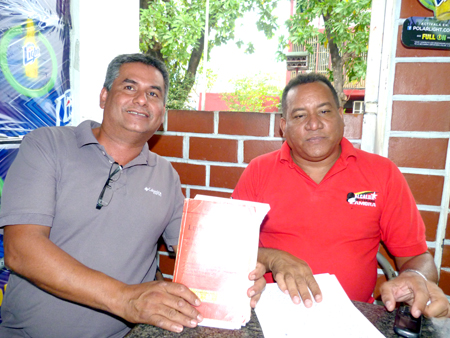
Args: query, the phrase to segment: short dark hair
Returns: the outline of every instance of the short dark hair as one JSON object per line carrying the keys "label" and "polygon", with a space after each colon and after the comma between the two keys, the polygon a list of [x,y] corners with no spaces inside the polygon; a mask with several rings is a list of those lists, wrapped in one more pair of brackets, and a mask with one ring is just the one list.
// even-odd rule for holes
{"label": "short dark hair", "polygon": [[327,85],[330,89],[336,103],[337,107],[340,107],[340,103],[339,98],[335,89],[329,80],[324,76],[320,74],[314,73],[307,73],[303,74],[300,74],[296,77],[290,80],[286,86],[283,91],[282,98],[282,111],[283,117],[286,117],[287,111],[287,103],[286,101],[288,92],[293,88],[303,84],[318,82],[322,82]]}
{"label": "short dark hair", "polygon": [[126,63],[132,63],[137,62],[142,63],[146,65],[154,67],[160,71],[163,77],[164,83],[164,104],[166,104],[169,88],[169,75],[164,62],[161,61],[149,55],[140,53],[133,54],[124,54],[116,56],[110,63],[108,66],[104,84],[103,86],[109,91],[111,88],[114,81],[119,75],[119,71],[121,66]]}

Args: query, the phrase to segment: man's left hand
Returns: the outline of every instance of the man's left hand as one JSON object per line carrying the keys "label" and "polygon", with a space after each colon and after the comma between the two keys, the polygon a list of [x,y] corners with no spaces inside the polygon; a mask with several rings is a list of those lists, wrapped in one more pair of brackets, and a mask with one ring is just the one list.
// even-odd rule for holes
{"label": "man's left hand", "polygon": [[261,294],[265,288],[266,282],[264,275],[266,271],[264,265],[258,262],[256,267],[249,275],[249,280],[254,281],[254,285],[248,289],[247,294],[251,299],[250,303],[252,308],[255,308],[257,303],[259,300],[261,296]]}
{"label": "man's left hand", "polygon": [[450,304],[442,290],[433,282],[426,280],[414,272],[404,272],[394,279],[386,282],[380,287],[382,300],[388,311],[394,311],[397,302],[404,302],[410,305],[412,315],[417,318],[422,314],[427,317],[450,317]]}

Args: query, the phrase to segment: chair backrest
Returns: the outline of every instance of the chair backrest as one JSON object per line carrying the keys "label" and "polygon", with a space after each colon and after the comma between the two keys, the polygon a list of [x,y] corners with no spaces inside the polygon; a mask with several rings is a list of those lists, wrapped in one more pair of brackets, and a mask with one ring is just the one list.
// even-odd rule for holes
{"label": "chair backrest", "polygon": [[395,279],[393,278],[397,277],[397,274],[395,270],[387,259],[379,252],[378,251],[376,258],[377,256],[377,260],[383,271],[385,275],[388,280]]}

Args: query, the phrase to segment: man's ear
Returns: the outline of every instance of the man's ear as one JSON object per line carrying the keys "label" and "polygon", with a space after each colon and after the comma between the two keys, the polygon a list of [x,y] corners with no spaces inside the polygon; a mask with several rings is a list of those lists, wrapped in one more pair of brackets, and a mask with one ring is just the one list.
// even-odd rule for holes
{"label": "man's ear", "polygon": [[343,119],[343,115],[344,111],[343,107],[339,107],[338,111],[341,118]]}
{"label": "man's ear", "polygon": [[103,110],[104,109],[106,100],[108,95],[108,89],[107,91],[106,87],[103,87],[100,94],[100,106]]}
{"label": "man's ear", "polygon": [[280,122],[280,128],[282,133],[282,137],[284,137],[286,124],[286,119],[283,117],[281,117]]}

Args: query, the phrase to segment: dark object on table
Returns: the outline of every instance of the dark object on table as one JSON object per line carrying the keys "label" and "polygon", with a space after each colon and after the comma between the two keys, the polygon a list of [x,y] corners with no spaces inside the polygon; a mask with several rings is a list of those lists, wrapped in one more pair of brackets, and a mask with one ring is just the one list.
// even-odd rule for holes
{"label": "dark object on table", "polygon": [[420,337],[421,332],[422,320],[422,315],[418,318],[413,317],[410,311],[410,307],[403,305],[397,311],[394,323],[394,331],[399,335],[404,337],[413,338]]}

